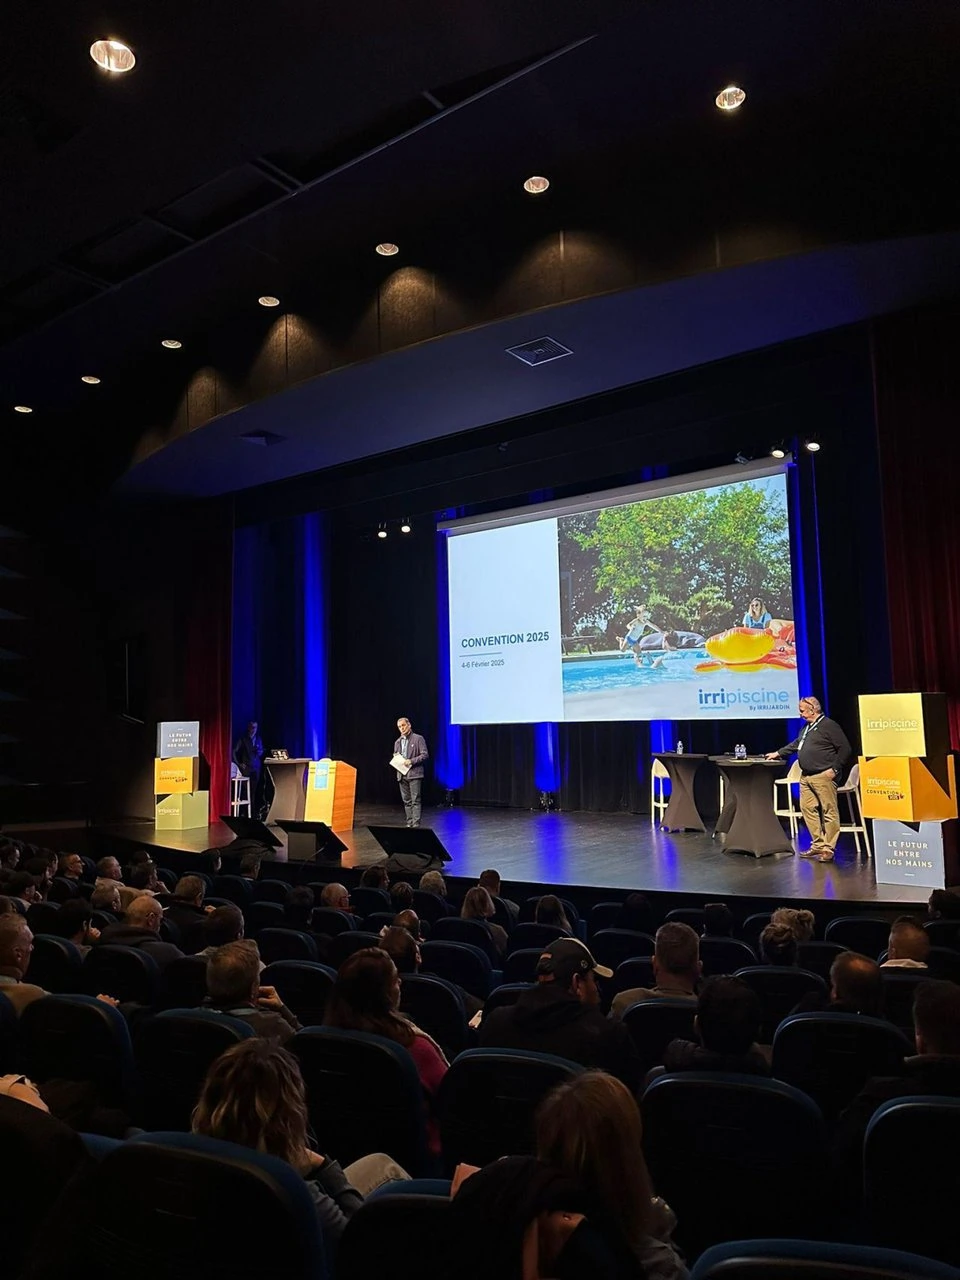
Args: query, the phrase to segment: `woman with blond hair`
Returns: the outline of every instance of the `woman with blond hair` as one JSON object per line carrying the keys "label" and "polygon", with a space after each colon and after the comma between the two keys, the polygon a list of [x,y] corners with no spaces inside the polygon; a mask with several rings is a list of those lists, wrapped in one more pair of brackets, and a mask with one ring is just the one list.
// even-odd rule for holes
{"label": "woman with blond hair", "polygon": [[645,1280],[685,1280],[687,1269],[670,1238],[676,1219],[667,1205],[655,1196],[642,1151],[642,1128],[639,1108],[631,1092],[619,1079],[600,1071],[587,1071],[557,1087],[544,1100],[536,1115],[536,1153],[539,1160],[578,1182],[590,1201],[590,1218],[617,1228],[641,1264]]}
{"label": "woman with blond hair", "polygon": [[364,1156],[343,1170],[336,1161],[311,1149],[308,1143],[308,1121],[304,1084],[296,1058],[272,1039],[254,1036],[231,1047],[210,1066],[192,1120],[192,1132],[241,1145],[285,1161],[302,1175],[314,1200],[325,1244],[332,1249],[365,1196],[386,1182],[407,1179],[409,1175],[384,1154]]}
{"label": "woman with blond hair", "polygon": [[464,898],[461,910],[461,918],[479,921],[485,928],[490,937],[498,957],[502,959],[506,953],[508,945],[508,937],[503,927],[493,922],[495,910],[492,898],[488,891],[480,886],[469,889]]}

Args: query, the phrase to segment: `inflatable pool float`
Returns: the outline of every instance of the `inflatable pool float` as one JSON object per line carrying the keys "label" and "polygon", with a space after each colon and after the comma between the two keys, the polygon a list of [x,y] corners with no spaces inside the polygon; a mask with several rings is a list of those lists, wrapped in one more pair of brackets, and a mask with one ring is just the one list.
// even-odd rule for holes
{"label": "inflatable pool float", "polygon": [[770,667],[791,668],[796,666],[795,654],[776,650],[777,640],[767,632],[743,627],[734,627],[708,638],[704,646],[712,661],[698,663],[695,668],[698,673],[728,669],[737,673],[760,672]]}

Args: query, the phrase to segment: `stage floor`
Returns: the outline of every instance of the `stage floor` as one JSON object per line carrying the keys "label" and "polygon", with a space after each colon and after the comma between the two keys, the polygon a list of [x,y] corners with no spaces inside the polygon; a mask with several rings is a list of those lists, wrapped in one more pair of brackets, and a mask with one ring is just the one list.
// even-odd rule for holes
{"label": "stage floor", "polygon": [[[453,808],[424,811],[424,825],[433,828],[453,859],[446,870],[453,876],[475,878],[486,867],[496,867],[505,881],[624,890],[791,899],[914,904],[925,903],[930,891],[906,886],[876,885],[873,860],[856,854],[851,836],[842,837],[835,862],[827,865],[785,853],[757,859],[745,854],[725,853],[719,841],[701,833],[670,834],[656,830],[647,816],[579,812],[541,813],[512,809]],[[222,823],[185,832],[158,831],[150,822],[107,823],[94,831],[140,846],[195,852],[229,845],[234,836]],[[359,806],[353,831],[338,833],[348,846],[342,864],[360,868],[383,858],[383,851],[368,831],[367,825],[402,825],[401,807]],[[806,848],[810,840],[802,827],[797,847]]]}

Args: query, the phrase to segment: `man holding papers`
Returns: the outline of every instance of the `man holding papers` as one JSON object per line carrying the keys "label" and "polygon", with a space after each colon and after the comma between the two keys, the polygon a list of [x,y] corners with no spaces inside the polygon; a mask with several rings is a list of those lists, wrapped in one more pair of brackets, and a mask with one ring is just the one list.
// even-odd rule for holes
{"label": "man holding papers", "polygon": [[405,810],[407,827],[420,827],[421,809],[421,791],[424,774],[423,764],[429,757],[425,739],[420,735],[412,732],[410,720],[404,716],[397,720],[397,727],[400,734],[394,745],[394,754],[390,764],[397,771],[400,791]]}

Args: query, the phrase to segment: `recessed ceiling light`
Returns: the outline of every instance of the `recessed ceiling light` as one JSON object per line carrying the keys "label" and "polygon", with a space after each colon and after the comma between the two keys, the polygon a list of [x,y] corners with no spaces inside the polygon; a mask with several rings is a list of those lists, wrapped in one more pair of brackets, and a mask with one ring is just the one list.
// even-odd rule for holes
{"label": "recessed ceiling light", "polygon": [[412,527],[408,518],[404,518],[400,526],[401,533],[408,534],[412,531]]}
{"label": "recessed ceiling light", "polygon": [[23,414],[29,414],[33,412],[32,407],[22,404],[14,405],[14,411]]}
{"label": "recessed ceiling light", "polygon": [[378,532],[377,534],[378,538],[383,539],[388,537],[386,525],[384,522],[381,522],[378,528]]}
{"label": "recessed ceiling light", "polygon": [[172,338],[166,338],[161,341],[161,345],[165,348],[173,350],[181,349],[182,345],[182,341]]}
{"label": "recessed ceiling light", "polygon": [[526,192],[533,195],[538,195],[543,193],[549,188],[550,184],[549,180],[543,176],[531,176],[524,182],[523,187]]}
{"label": "recessed ceiling light", "polygon": [[377,254],[384,256],[393,256],[399,253],[399,246],[390,242],[381,242],[376,247]]}
{"label": "recessed ceiling light", "polygon": [[88,385],[99,385],[101,381],[99,377],[92,375],[82,375],[81,380],[84,383]]}
{"label": "recessed ceiling light", "polygon": [[740,87],[732,84],[727,86],[718,93],[715,99],[715,104],[719,110],[729,112],[738,109],[746,99],[746,92]]}
{"label": "recessed ceiling light", "polygon": [[278,297],[271,295],[263,295],[258,298],[259,305],[268,308],[278,307],[280,305],[280,301]]}
{"label": "recessed ceiling light", "polygon": [[821,445],[819,441],[815,439],[811,439],[805,442],[805,446],[809,452],[815,453],[820,451]]}
{"label": "recessed ceiling light", "polygon": [[131,48],[124,43],[114,39],[104,39],[94,42],[90,47],[90,56],[99,67],[112,74],[121,74],[131,71],[136,63],[136,58]]}
{"label": "recessed ceiling light", "polygon": [[781,460],[785,458],[786,454],[784,447],[781,445],[776,445],[770,449],[770,456],[777,460]]}

